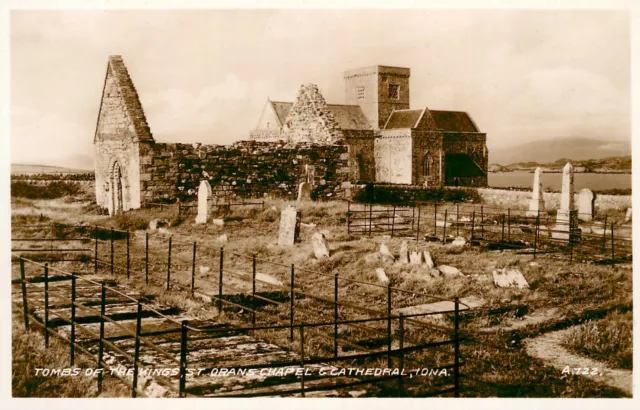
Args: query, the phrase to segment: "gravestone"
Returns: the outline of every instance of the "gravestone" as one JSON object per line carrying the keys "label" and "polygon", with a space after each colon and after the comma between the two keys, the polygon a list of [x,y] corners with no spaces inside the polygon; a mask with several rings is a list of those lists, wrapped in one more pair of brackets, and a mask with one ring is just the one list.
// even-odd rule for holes
{"label": "gravestone", "polygon": [[633,208],[629,207],[626,212],[625,219],[624,223],[630,223],[632,220],[632,209]]}
{"label": "gravestone", "polygon": [[422,262],[422,254],[421,252],[413,251],[415,252],[411,252],[409,259],[410,259],[410,263],[413,265],[420,265]]}
{"label": "gravestone", "polygon": [[536,217],[540,211],[540,213],[545,211],[545,205],[543,195],[542,182],[541,178],[542,174],[542,169],[539,167],[535,169],[534,178],[532,196],[529,203],[529,208],[526,215],[530,217]]}
{"label": "gravestone", "polygon": [[311,199],[311,186],[308,182],[304,182],[299,185],[299,187],[297,200],[298,202],[303,201],[310,201]]}
{"label": "gravestone", "polygon": [[408,242],[406,241],[402,241],[400,249],[399,254],[398,262],[402,264],[408,264],[409,262],[409,257]]}
{"label": "gravestone", "polygon": [[582,221],[592,221],[594,214],[594,205],[595,195],[589,188],[585,188],[580,191],[578,199],[578,219]]}
{"label": "gravestone", "polygon": [[295,244],[298,238],[299,233],[300,213],[295,207],[289,206],[282,211],[281,214],[279,229],[278,245],[287,246]]}
{"label": "gravestone", "polygon": [[556,219],[556,225],[553,227],[552,238],[559,239],[569,240],[571,227],[577,227],[577,219],[574,212],[575,208],[574,187],[574,177],[572,163],[567,163],[563,169],[562,189],[560,203],[560,207],[557,212]]}
{"label": "gravestone", "polygon": [[198,190],[198,213],[195,220],[195,224],[203,224],[207,222],[208,216],[208,199],[211,195],[211,188],[208,182],[203,180],[200,184]]}
{"label": "gravestone", "polygon": [[314,252],[316,259],[324,259],[329,257],[329,251],[327,247],[325,235],[319,232],[317,232],[312,235],[312,243]]}

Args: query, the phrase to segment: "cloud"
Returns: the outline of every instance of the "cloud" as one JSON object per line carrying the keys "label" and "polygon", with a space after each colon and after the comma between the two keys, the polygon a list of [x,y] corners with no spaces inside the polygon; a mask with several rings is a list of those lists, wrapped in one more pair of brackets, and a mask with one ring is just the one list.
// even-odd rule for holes
{"label": "cloud", "polygon": [[66,159],[76,156],[80,152],[87,154],[93,152],[92,146],[93,134],[87,135],[86,130],[73,121],[53,114],[42,113],[26,107],[17,106],[12,108],[11,117],[11,160],[15,163],[31,163],[36,162],[53,164],[54,161],[59,164]]}
{"label": "cloud", "polygon": [[[254,81],[250,82],[239,78],[233,74],[228,74],[219,83],[197,90],[188,90],[177,88],[166,89],[140,96],[144,108],[153,133],[160,139],[170,136],[174,142],[227,143],[248,137],[248,133],[258,120],[257,116],[274,86],[274,82]],[[247,113],[256,113],[256,118],[247,115]]]}

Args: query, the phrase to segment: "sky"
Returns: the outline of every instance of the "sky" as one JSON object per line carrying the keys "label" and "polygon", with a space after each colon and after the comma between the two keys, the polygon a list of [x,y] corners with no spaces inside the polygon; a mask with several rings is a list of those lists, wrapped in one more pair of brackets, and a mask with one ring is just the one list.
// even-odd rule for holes
{"label": "sky", "polygon": [[266,10],[60,11],[14,10],[10,11],[11,162],[92,168],[94,136],[108,56],[121,54],[136,87],[154,138],[160,142],[200,142],[206,144],[226,144],[246,138],[256,124],[266,100],[293,101],[301,84],[316,83],[328,103],[344,103],[344,70],[378,64],[411,68],[411,107],[468,111],[486,137],[490,150],[546,138],[584,137],[618,141],[631,139],[630,15],[625,11],[365,10]]}

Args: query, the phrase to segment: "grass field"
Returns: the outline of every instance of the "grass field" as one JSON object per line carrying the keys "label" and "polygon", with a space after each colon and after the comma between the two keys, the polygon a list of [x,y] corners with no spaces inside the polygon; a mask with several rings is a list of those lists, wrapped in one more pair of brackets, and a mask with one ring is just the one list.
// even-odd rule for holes
{"label": "grass field", "polygon": [[[193,240],[199,244],[197,259],[197,290],[204,293],[216,292],[215,275],[220,247],[224,246],[228,268],[249,274],[253,253],[260,256],[259,271],[272,276],[286,284],[289,280],[290,264],[294,264],[305,290],[322,297],[333,297],[333,272],[339,272],[340,278],[377,283],[375,268],[383,266],[393,286],[446,298],[475,297],[485,299],[486,306],[464,315],[463,333],[470,337],[462,346],[466,364],[463,370],[464,395],[478,397],[623,397],[624,392],[580,376],[565,375],[540,360],[528,356],[522,341],[549,332],[614,315],[610,327],[630,328],[632,303],[631,270],[629,265],[616,268],[591,264],[572,264],[567,261],[538,256],[534,262],[531,255],[517,255],[508,251],[490,251],[482,247],[454,248],[436,243],[419,243],[418,248],[430,251],[437,265],[451,265],[461,270],[465,276],[444,279],[430,277],[422,266],[400,266],[380,259],[378,251],[382,238],[347,235],[345,214],[346,204],[340,202],[306,203],[299,207],[302,213],[300,243],[292,247],[277,246],[279,212],[290,203],[283,201],[268,201],[264,207],[237,207],[228,214],[213,215],[225,220],[224,225],[194,225],[193,218],[179,219],[174,209],[142,209],[114,217],[100,215],[87,197],[79,196],[73,199],[38,200],[20,199],[12,203],[12,235],[24,235],[28,224],[46,222],[69,224],[83,223],[132,230],[131,257],[133,273],[130,280],[119,278],[121,282],[140,289],[168,305],[177,307],[199,318],[215,318],[218,313],[212,305],[191,297],[187,290],[191,272]],[[146,287],[143,280],[145,228],[151,220],[161,218],[173,222],[167,229],[173,237],[172,264],[173,291],[163,290],[163,283],[166,270],[167,236],[155,231],[149,232],[152,286]],[[351,283],[339,288],[339,299],[374,308],[385,309],[385,289]],[[512,267],[520,269],[531,287],[523,290],[496,288],[491,279],[493,268]],[[323,232],[328,241],[331,257],[320,261],[315,259],[310,239],[315,231]],[[393,308],[431,302],[398,296],[393,301]],[[116,264],[124,267],[124,240],[116,241]],[[616,350],[599,349],[600,359],[615,363]],[[288,347],[289,343],[284,335],[264,335],[277,344]],[[399,249],[401,240],[394,237],[385,241],[394,254]],[[228,310],[229,319],[247,320],[245,312]],[[269,311],[277,315],[285,308],[274,307]],[[107,252],[107,242],[101,243],[100,254]],[[228,235],[226,243],[217,241],[222,234]],[[318,340],[316,354],[322,351],[322,342]],[[429,366],[428,357],[416,357]],[[353,331],[353,336],[363,338],[362,334]],[[304,307],[309,301],[301,300],[299,305]],[[15,325],[13,334],[22,332]],[[540,316],[545,320],[529,320]]]}

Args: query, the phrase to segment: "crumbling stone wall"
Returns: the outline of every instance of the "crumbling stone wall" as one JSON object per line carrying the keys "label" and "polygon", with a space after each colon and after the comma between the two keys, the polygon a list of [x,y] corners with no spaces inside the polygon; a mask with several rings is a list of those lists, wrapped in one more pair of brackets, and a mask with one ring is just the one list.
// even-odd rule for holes
{"label": "crumbling stone wall", "polygon": [[305,143],[290,145],[280,142],[241,141],[229,146],[223,145],[174,144],[150,143],[140,147],[140,178],[142,201],[146,203],[161,199],[169,201],[191,201],[196,199],[198,186],[201,180],[207,180],[214,190],[218,187],[231,187],[239,192],[261,197],[267,195],[292,199],[296,197],[298,184],[306,181],[307,174],[304,165],[314,165],[312,197],[319,199],[329,199],[342,198],[344,194],[342,183],[349,179],[349,157],[347,145],[321,145]]}
{"label": "crumbling stone wall", "polygon": [[344,135],[337,125],[332,113],[328,108],[324,98],[315,84],[306,84],[301,87],[294,103],[291,109],[286,123],[283,128],[283,136],[288,142],[299,143],[334,144],[344,139]]}

